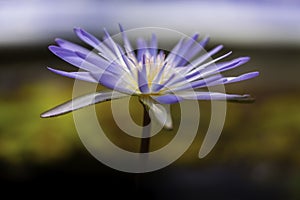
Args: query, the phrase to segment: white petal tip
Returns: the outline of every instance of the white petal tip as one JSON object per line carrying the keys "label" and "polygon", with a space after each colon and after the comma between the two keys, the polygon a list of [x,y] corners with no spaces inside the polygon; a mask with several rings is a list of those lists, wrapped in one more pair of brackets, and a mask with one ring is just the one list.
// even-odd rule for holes
{"label": "white petal tip", "polygon": [[68,112],[55,112],[55,110],[53,109],[50,110],[45,112],[40,115],[41,118],[46,118],[55,117],[60,115],[70,113]]}
{"label": "white petal tip", "polygon": [[173,126],[171,125],[166,125],[165,123],[164,128],[164,129],[168,131],[172,131],[173,130]]}
{"label": "white petal tip", "polygon": [[51,117],[51,116],[52,115],[47,112],[43,113],[39,116],[42,118],[46,118]]}

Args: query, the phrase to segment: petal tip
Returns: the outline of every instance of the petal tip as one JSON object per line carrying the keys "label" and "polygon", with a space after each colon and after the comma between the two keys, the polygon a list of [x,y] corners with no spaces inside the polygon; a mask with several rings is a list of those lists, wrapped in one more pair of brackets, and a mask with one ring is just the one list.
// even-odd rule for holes
{"label": "petal tip", "polygon": [[243,57],[237,58],[237,60],[240,66],[241,65],[247,63],[251,58],[252,57],[247,56]]}
{"label": "petal tip", "polygon": [[52,117],[51,113],[50,113],[47,111],[45,112],[41,114],[40,113],[40,118],[47,118]]}
{"label": "petal tip", "polygon": [[82,28],[78,27],[74,27],[73,29],[75,33],[82,31]]}
{"label": "petal tip", "polygon": [[47,69],[51,71],[54,70],[54,69],[50,67],[46,67]]}
{"label": "petal tip", "polygon": [[164,129],[168,131],[172,131],[173,129],[173,124],[171,123],[172,124],[165,123],[164,125]]}
{"label": "petal tip", "polygon": [[54,45],[50,45],[49,47],[48,45],[48,49],[52,52],[56,50],[57,50],[58,47]]}
{"label": "petal tip", "polygon": [[254,71],[256,72],[253,72],[255,76],[259,76],[260,74],[260,72],[258,71]]}
{"label": "petal tip", "polygon": [[121,32],[124,32],[124,29],[121,23],[118,23],[119,28]]}
{"label": "petal tip", "polygon": [[64,41],[64,40],[60,38],[55,38],[54,41],[59,45],[65,42]]}

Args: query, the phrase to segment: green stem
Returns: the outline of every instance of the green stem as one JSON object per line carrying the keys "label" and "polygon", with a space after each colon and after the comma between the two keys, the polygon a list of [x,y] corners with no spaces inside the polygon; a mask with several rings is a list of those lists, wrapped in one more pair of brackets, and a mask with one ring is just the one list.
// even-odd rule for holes
{"label": "green stem", "polygon": [[147,107],[147,106],[142,103],[143,107],[143,128],[141,142],[140,149],[140,153],[148,153],[150,148],[150,126],[146,126],[150,124],[151,120],[149,115],[149,111]]}
{"label": "green stem", "polygon": [[[143,125],[142,136],[140,146],[140,153],[148,153],[150,149],[150,131],[151,126],[149,125],[151,121],[149,114],[149,110],[147,106],[143,103],[141,101],[141,103],[143,107]],[[135,183],[136,189],[138,192],[141,188],[141,183],[140,181],[142,174],[139,173],[135,175]],[[150,126],[147,126],[148,125]]]}

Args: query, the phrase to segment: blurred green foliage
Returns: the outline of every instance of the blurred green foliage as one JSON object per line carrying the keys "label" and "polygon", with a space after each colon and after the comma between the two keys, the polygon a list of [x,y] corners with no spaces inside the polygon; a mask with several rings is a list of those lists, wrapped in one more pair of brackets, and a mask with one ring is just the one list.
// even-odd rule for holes
{"label": "blurred green foliage", "polygon": [[[293,199],[299,197],[300,177],[299,173],[300,159],[300,109],[299,105],[300,95],[293,92],[264,95],[263,93],[256,95],[257,101],[253,104],[242,104],[228,103],[226,121],[221,137],[210,154],[201,160],[198,159],[198,153],[210,121],[210,102],[199,102],[201,116],[198,134],[193,143],[181,158],[176,161],[175,165],[183,165],[199,169],[212,166],[231,166],[243,164],[249,168],[248,174],[257,184],[270,185],[281,180],[285,189]],[[86,151],[77,134],[71,113],[59,117],[43,119],[39,117],[41,113],[52,107],[71,99],[73,81],[62,81],[56,80],[41,80],[21,86],[4,96],[0,96],[0,160],[17,169],[25,165],[50,165],[71,158],[79,151]],[[109,101],[96,106],[99,121],[104,131],[112,142],[124,149],[135,152],[139,150],[140,140],[130,136],[120,130],[114,121]],[[151,138],[151,150],[157,150],[164,146],[174,138],[180,122],[180,108],[178,104],[172,105],[174,125],[174,131],[162,131]],[[130,100],[130,113],[134,121],[141,126],[142,108],[137,98],[133,97]]]}
{"label": "blurred green foliage", "polygon": [[[39,116],[42,112],[71,98],[72,87],[71,82],[62,82],[50,80],[40,80],[35,83],[24,85],[10,95],[0,97],[0,158],[12,164],[20,164],[28,162],[35,163],[51,163],[72,155],[75,151],[83,148],[75,129],[72,114],[54,118],[42,119]],[[213,150],[205,160],[211,162],[229,163],[241,160],[251,163],[262,162],[282,164],[290,163],[296,166],[300,166],[300,152],[299,148],[300,134],[300,109],[299,104],[300,96],[293,94],[277,95],[262,97],[258,96],[258,101],[253,104],[228,104],[226,121],[224,129],[219,141]],[[119,146],[130,151],[138,151],[139,145],[139,139],[128,136],[119,129],[115,123],[108,102],[96,105],[99,121],[110,139]],[[210,115],[210,104],[206,102],[200,102],[201,118],[198,135],[193,144],[177,163],[193,163],[198,161],[197,155],[209,123]],[[172,140],[180,122],[180,110],[179,105],[172,105],[173,117],[175,127],[173,132],[164,131],[154,136],[151,142],[153,150],[159,149]],[[141,106],[136,98],[131,98],[130,111],[135,122],[141,125]]]}
{"label": "blurred green foliage", "polygon": [[59,82],[43,82],[44,83],[39,82],[35,84],[25,85],[21,87],[17,91],[13,91],[12,94],[5,97],[0,97],[0,158],[3,159],[12,164],[22,164],[30,162],[37,163],[47,163],[59,160],[72,153],[73,149],[78,147],[79,141],[72,122],[72,118],[69,114],[60,118],[42,119],[39,116],[42,112],[46,110],[48,106],[52,104],[54,105],[63,99],[67,99],[70,88]]}
{"label": "blurred green foliage", "polygon": [[246,159],[248,162],[253,163],[262,160],[265,162],[273,162],[285,165],[292,162],[296,168],[300,165],[300,149],[298,148],[300,143],[300,109],[299,104],[300,96],[293,93],[294,94],[283,94],[271,95],[263,99],[252,105],[237,105],[229,104],[227,121],[221,140],[227,147],[223,149],[224,159]]}

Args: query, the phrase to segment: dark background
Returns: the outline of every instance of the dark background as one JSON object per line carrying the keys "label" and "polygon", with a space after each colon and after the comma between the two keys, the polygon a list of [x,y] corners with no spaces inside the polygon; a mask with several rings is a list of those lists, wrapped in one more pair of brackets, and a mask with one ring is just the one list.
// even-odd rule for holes
{"label": "dark background", "polygon": [[[0,181],[5,192],[7,187],[16,190],[20,188],[26,189],[24,194],[33,195],[37,189],[51,196],[62,190],[71,195],[84,194],[97,194],[101,200],[105,194],[116,196],[120,195],[145,199],[300,199],[300,193],[300,139],[299,74],[300,54],[299,13],[300,7],[297,1],[213,1],[155,1],[151,3],[144,1],[90,1],[73,3],[68,1],[47,1],[37,3],[12,1],[1,1],[0,6],[0,14],[3,23],[0,35],[0,164]],[[158,26],[175,29],[186,34],[197,32],[210,35],[212,39],[207,49],[221,43],[225,45],[225,51],[232,50],[231,58],[242,56],[251,56],[251,61],[240,68],[232,71],[232,75],[255,70],[260,71],[260,76],[255,79],[227,86],[227,91],[231,93],[249,93],[257,99],[254,104],[236,104],[228,103],[226,122],[220,139],[210,154],[202,159],[198,159],[198,152],[208,124],[210,104],[206,102],[199,102],[202,118],[198,134],[193,144],[181,158],[169,166],[158,171],[139,175],[116,171],[102,164],[89,154],[82,144],[75,130],[72,114],[50,119],[40,119],[39,115],[46,110],[71,98],[72,92],[73,80],[55,75],[47,70],[46,66],[62,69],[73,69],[48,51],[47,46],[54,43],[54,37],[63,37],[77,42],[72,31],[73,27],[80,26],[100,37],[104,26],[113,34],[117,34],[117,22],[122,23],[127,29],[148,26]],[[103,122],[109,129],[113,121],[111,115],[107,112]],[[159,38],[159,40],[171,46],[177,42],[169,38]],[[130,141],[124,142],[122,138],[114,137],[116,143],[130,146]],[[108,103],[97,105],[100,113]],[[112,135],[118,135],[117,129],[112,127]],[[161,138],[172,137],[163,132]],[[139,146],[136,142],[132,146]]]}

